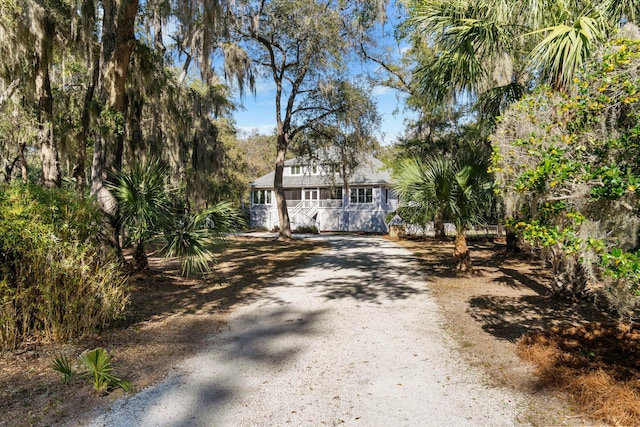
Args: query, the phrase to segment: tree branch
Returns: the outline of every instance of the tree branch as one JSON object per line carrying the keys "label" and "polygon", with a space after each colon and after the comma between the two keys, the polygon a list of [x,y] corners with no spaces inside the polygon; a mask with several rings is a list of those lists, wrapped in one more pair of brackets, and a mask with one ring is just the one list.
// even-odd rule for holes
{"label": "tree branch", "polygon": [[9,85],[4,92],[0,96],[0,112],[2,112],[8,101],[13,95],[17,89],[21,81],[22,80],[18,77],[13,81]]}
{"label": "tree branch", "polygon": [[399,86],[394,86],[395,89],[403,91],[413,96],[414,92],[409,82],[407,82],[403,75],[398,72],[398,71],[393,69],[390,65],[378,58],[376,58],[370,55],[369,54],[362,43],[360,43],[360,48],[362,53],[365,58],[379,65],[387,71],[391,75],[396,78],[399,83]]}

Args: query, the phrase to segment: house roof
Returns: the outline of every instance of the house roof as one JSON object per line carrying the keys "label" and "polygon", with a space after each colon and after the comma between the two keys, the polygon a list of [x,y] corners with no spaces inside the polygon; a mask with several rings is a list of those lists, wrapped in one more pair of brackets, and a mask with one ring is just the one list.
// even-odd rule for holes
{"label": "house roof", "polygon": [[[353,186],[382,185],[390,185],[392,181],[390,171],[385,169],[383,163],[369,155],[359,166],[354,173],[349,179],[349,184]],[[290,188],[321,187],[341,186],[345,183],[337,173],[334,177],[326,175],[308,175],[303,175],[283,176],[283,188]],[[251,182],[252,188],[265,189],[273,188],[275,172],[273,171]],[[298,157],[285,162],[285,166],[296,165],[305,165],[309,163],[307,159]]]}

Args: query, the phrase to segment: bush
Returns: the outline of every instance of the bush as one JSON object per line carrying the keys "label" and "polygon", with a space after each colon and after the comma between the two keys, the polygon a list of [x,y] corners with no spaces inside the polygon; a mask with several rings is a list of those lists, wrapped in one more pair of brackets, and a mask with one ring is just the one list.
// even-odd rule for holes
{"label": "bush", "polygon": [[319,234],[319,232],[317,226],[313,225],[306,225],[304,226],[298,226],[294,231],[295,233],[304,234]]}
{"label": "bush", "polygon": [[95,391],[100,395],[107,393],[110,389],[121,388],[126,392],[133,392],[133,386],[128,380],[118,377],[113,374],[113,367],[111,363],[111,357],[105,349],[101,348],[97,348],[92,350],[83,352],[79,357],[80,362],[84,365],[84,371],[76,372],[72,366],[68,358],[64,355],[55,356],[51,367],[63,375],[61,382],[64,384],[70,384],[75,378],[82,377],[88,378],[93,386]]}
{"label": "bush", "polygon": [[114,255],[101,249],[97,242],[101,216],[90,200],[81,198],[69,190],[47,190],[34,186],[13,186],[0,189],[0,349],[11,349],[30,338],[64,340],[81,337],[118,317],[128,301],[124,277]]}
{"label": "bush", "polygon": [[552,290],[557,294],[581,295],[602,285],[610,296],[610,304],[620,315],[633,316],[632,309],[637,306],[640,281],[640,263],[638,231],[640,227],[640,78],[640,41],[612,40],[579,74],[571,91],[560,93],[543,86],[510,107],[502,114],[492,141],[494,150],[492,170],[496,175],[497,190],[503,195],[508,225],[537,250],[553,270]]}

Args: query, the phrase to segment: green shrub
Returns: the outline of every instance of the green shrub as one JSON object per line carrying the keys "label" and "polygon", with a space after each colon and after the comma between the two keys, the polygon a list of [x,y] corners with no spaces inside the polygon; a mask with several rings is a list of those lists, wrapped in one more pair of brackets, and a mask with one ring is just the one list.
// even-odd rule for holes
{"label": "green shrub", "polygon": [[177,193],[166,185],[165,181],[168,171],[162,161],[150,159],[142,163],[136,162],[131,166],[129,171],[120,171],[111,187],[120,207],[120,219],[136,246],[132,266],[135,271],[145,271],[148,267],[148,261],[144,245],[161,234],[166,241],[162,252],[168,257],[182,257],[182,275],[189,276],[194,273],[210,273],[210,263],[215,260],[215,252],[223,247],[225,242],[224,234],[245,226],[241,213],[229,202],[219,202],[204,210],[197,212],[185,211],[185,207],[176,202]]}
{"label": "green shrub", "polygon": [[319,232],[317,226],[313,225],[306,225],[304,226],[299,226],[295,229],[294,233],[305,234],[319,234]]}
{"label": "green shrub", "polygon": [[114,255],[99,248],[96,238],[100,228],[100,215],[90,200],[79,198],[73,191],[63,189],[47,190],[34,186],[12,186],[0,189],[0,349],[11,349],[31,337],[58,340],[65,340],[81,337],[119,316],[128,300],[124,277]]}

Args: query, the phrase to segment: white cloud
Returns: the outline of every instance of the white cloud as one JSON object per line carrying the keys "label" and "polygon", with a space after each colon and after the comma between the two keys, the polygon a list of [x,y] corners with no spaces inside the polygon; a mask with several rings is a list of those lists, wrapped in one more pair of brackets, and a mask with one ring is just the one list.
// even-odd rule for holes
{"label": "white cloud", "polygon": [[269,94],[275,91],[276,87],[274,82],[272,80],[266,79],[261,79],[256,82],[256,92],[258,96],[262,95]]}
{"label": "white cloud", "polygon": [[385,95],[385,94],[389,93],[390,89],[390,87],[377,85],[377,86],[374,87],[372,91],[372,95],[375,96]]}
{"label": "white cloud", "polygon": [[274,133],[276,126],[273,124],[261,124],[263,125],[251,126],[241,126],[237,127],[237,129],[239,136],[245,135],[249,135],[256,132],[263,135],[270,135]]}

